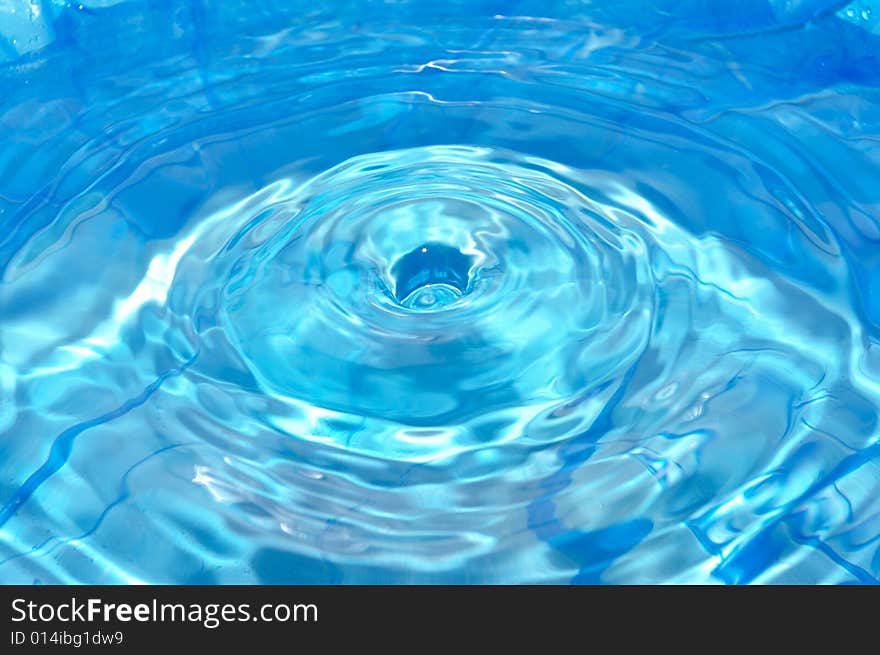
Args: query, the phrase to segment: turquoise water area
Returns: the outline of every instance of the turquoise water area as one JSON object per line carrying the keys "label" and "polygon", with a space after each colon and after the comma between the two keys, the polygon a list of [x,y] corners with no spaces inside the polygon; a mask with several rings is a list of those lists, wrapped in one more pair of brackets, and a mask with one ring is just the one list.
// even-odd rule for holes
{"label": "turquoise water area", "polygon": [[875,2],[731,0],[280,2],[0,0],[0,583],[877,583],[880,576],[880,8]]}

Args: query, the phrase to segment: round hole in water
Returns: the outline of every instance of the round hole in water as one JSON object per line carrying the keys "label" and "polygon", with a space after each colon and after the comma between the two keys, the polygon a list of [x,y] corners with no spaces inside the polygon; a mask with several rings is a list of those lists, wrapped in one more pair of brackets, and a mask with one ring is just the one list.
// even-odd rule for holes
{"label": "round hole in water", "polygon": [[400,258],[391,268],[394,281],[394,296],[402,306],[412,309],[430,309],[445,306],[468,293],[470,285],[470,275],[473,262],[473,258],[450,246],[438,243],[425,243]]}

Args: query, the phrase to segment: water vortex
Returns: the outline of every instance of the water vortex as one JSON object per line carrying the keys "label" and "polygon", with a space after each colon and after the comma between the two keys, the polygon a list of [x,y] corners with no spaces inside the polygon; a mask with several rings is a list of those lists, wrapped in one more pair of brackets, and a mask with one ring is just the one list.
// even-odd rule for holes
{"label": "water vortex", "polygon": [[620,383],[620,373],[644,350],[650,328],[654,293],[637,218],[612,212],[557,177],[533,157],[525,167],[514,153],[459,146],[437,146],[356,157],[318,176],[243,222],[247,228],[228,239],[222,253],[184,255],[177,277],[192,278],[187,267],[211,260],[210,279],[222,282],[210,296],[221,308],[221,323],[243,365],[265,395],[287,401],[306,417],[315,409],[332,412],[347,428],[319,438],[377,456],[425,460],[512,439],[540,442],[565,437],[568,431],[549,429],[540,418],[566,404],[585,427]]}

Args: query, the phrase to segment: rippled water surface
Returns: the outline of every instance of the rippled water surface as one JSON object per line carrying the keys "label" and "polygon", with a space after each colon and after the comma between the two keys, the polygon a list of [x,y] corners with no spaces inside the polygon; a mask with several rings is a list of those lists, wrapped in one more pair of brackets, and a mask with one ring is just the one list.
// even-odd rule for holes
{"label": "rippled water surface", "polygon": [[148,2],[2,0],[0,18],[0,581],[10,583],[247,583],[504,582],[877,583],[880,573],[880,7],[873,2],[673,0],[455,2]]}

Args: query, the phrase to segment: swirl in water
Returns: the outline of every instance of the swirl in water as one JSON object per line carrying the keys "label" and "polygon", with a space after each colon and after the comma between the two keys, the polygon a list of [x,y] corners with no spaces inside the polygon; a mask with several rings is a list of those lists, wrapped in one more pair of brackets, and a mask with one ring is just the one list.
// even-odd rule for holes
{"label": "swirl in water", "polygon": [[[223,281],[209,301],[221,308],[222,351],[234,351],[263,394],[285,402],[302,424],[295,432],[354,451],[395,459],[427,460],[515,439],[539,443],[565,437],[569,430],[552,427],[546,419],[565,404],[579,408],[581,430],[587,426],[619,385],[624,372],[645,348],[654,303],[643,243],[630,216],[615,215],[547,172],[540,161],[518,162],[491,150],[460,147],[432,147],[357,157],[306,183],[226,242],[236,244],[218,256],[208,255],[216,266],[211,279]],[[345,427],[312,434],[313,408],[333,416]],[[205,352],[200,361],[213,362],[219,358]]]}
{"label": "swirl in water", "polygon": [[[639,13],[624,3],[524,3],[514,15],[451,3],[351,9],[341,15],[277,8],[243,17],[227,7],[208,17],[180,8],[169,28],[138,3],[62,14],[29,54],[15,51],[2,74],[0,189],[0,578],[14,582],[876,582],[880,576],[880,309],[876,268],[880,106],[876,24],[830,2],[762,3],[741,17],[658,0]],[[236,30],[204,28],[235,16]]]}

